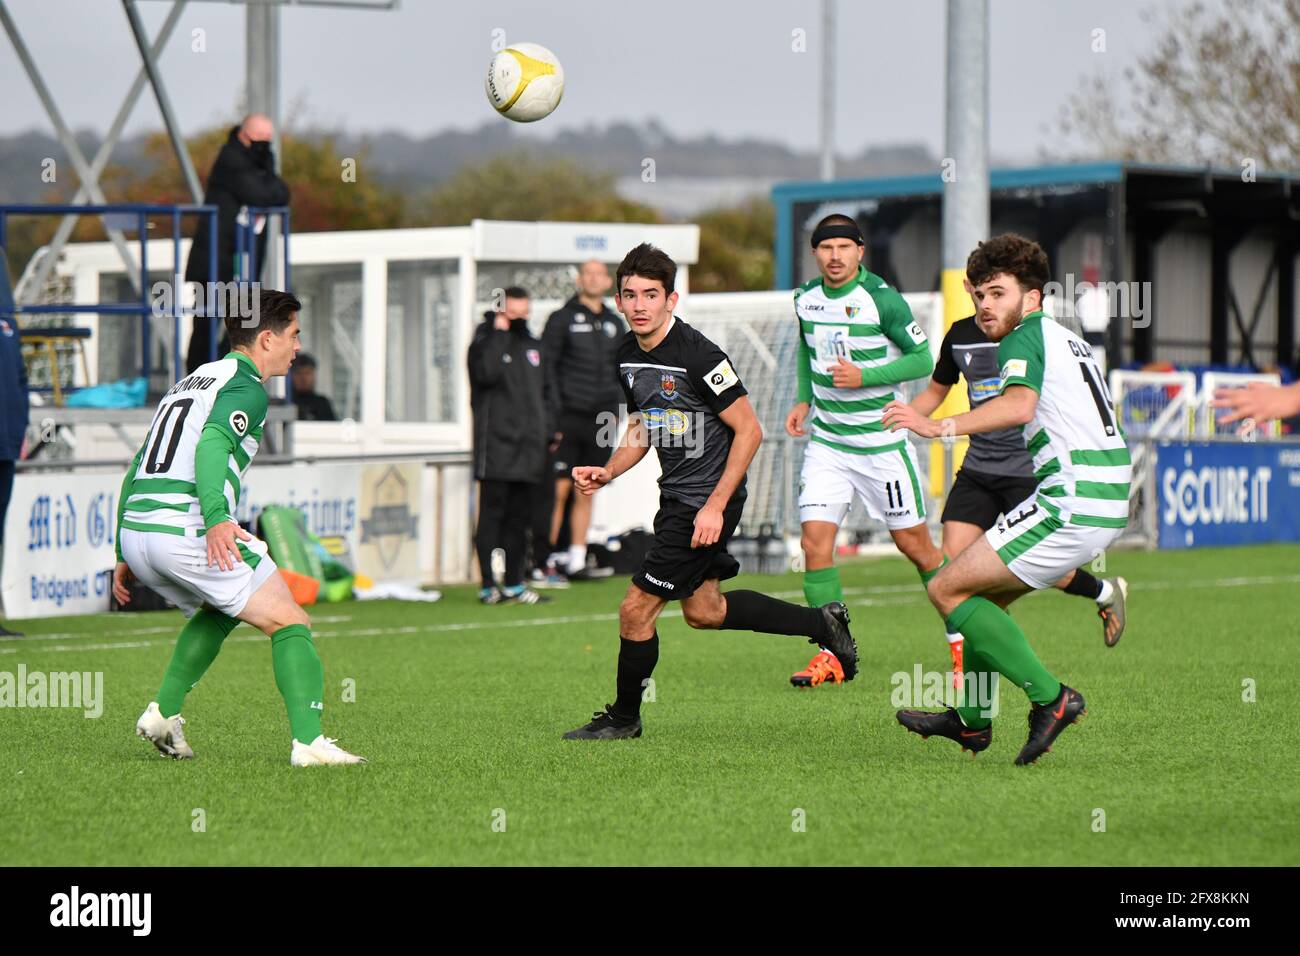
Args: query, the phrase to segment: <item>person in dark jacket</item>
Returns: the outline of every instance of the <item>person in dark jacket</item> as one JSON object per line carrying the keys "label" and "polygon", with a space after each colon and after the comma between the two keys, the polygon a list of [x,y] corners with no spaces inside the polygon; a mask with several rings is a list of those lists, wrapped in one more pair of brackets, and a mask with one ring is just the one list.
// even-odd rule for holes
{"label": "person in dark jacket", "polygon": [[[537,603],[547,600],[523,585],[526,533],[534,507],[538,482],[546,465],[548,450],[557,443],[556,414],[546,380],[540,342],[528,330],[529,299],[527,291],[513,286],[505,290],[501,311],[488,312],[475,333],[468,356],[474,431],[474,473],[480,484],[478,525],[475,540],[483,584],[479,599],[484,603]],[[506,565],[502,590],[497,591],[491,565],[492,551],[500,546],[505,551]]]}
{"label": "person in dark jacket", "polygon": [[328,397],[316,392],[316,379],[317,362],[313,356],[305,352],[299,352],[293,362],[291,372],[293,401],[297,408],[299,421],[337,421],[337,416]]}
{"label": "person in dark jacket", "polygon": [[[552,545],[559,540],[572,484],[572,468],[579,466],[602,465],[609,459],[618,437],[616,424],[621,397],[616,352],[627,327],[617,312],[606,307],[603,298],[612,284],[607,266],[596,259],[581,264],[577,279],[577,293],[549,317],[542,339],[543,366],[561,406],[559,429],[563,437],[551,463],[554,504],[549,506],[550,493],[545,495],[550,514],[540,517],[543,529],[549,518],[549,541]],[[592,497],[574,496],[570,517],[570,543],[566,568],[571,579],[585,579],[587,536],[591,518]]]}
{"label": "person in dark jacket", "polygon": [[[21,458],[25,434],[29,421],[29,404],[26,369],[21,353],[20,340],[17,323],[13,316],[0,314],[0,562],[4,557],[4,526],[15,474],[15,462]],[[13,307],[12,297],[0,294],[0,309]],[[0,626],[0,636],[13,637],[22,636]],[[7,276],[0,276],[0,283],[4,283],[7,294]]]}
{"label": "person in dark jacket", "polygon": [[[196,217],[196,229],[191,246],[185,276],[187,282],[205,283],[214,282],[227,283],[234,280],[236,247],[235,235],[238,212],[242,206],[283,206],[289,203],[289,187],[275,172],[275,160],[270,146],[275,131],[271,120],[263,114],[250,114],[239,126],[232,129],[213,166],[207,182],[204,204],[218,206],[216,276],[209,275],[209,229],[207,216]],[[210,318],[196,313],[187,353],[187,371],[192,372],[200,365],[211,360],[211,335]],[[264,230],[257,238],[256,256],[259,267],[265,262],[266,234]],[[218,357],[229,350],[224,341],[216,353]]]}

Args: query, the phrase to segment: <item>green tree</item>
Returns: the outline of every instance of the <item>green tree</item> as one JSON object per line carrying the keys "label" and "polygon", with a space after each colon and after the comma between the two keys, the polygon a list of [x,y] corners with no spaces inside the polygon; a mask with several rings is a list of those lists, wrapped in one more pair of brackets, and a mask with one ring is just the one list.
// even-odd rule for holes
{"label": "green tree", "polygon": [[424,226],[465,225],[475,218],[525,221],[660,222],[662,217],[652,208],[618,196],[612,176],[595,173],[572,159],[545,159],[523,150],[496,156],[479,165],[468,166],[428,194],[418,205],[410,224]]}
{"label": "green tree", "polygon": [[706,292],[762,290],[772,288],[774,277],[773,251],[775,234],[773,206],[767,198],[754,198],[738,206],[711,210],[695,217],[700,229],[699,261],[691,270],[691,287],[693,291]]}

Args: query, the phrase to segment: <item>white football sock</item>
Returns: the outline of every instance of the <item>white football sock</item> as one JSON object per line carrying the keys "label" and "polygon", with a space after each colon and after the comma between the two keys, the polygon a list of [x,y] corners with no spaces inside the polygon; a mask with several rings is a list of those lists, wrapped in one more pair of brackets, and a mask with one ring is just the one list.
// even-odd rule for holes
{"label": "white football sock", "polygon": [[1095,601],[1100,605],[1105,605],[1110,603],[1114,593],[1114,588],[1110,580],[1102,579],[1101,584],[1101,592]]}
{"label": "white football sock", "polygon": [[585,568],[586,563],[587,551],[586,545],[571,545],[568,551],[568,568],[571,573]]}

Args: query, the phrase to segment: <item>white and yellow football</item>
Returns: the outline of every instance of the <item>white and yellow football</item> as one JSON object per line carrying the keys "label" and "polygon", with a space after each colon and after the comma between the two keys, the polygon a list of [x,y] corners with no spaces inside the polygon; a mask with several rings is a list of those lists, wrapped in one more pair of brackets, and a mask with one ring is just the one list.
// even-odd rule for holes
{"label": "white and yellow football", "polygon": [[494,109],[506,118],[518,122],[533,122],[547,117],[560,102],[564,85],[564,73],[559,61],[549,49],[534,43],[519,43],[510,46],[496,54],[489,65],[485,85],[487,96]]}

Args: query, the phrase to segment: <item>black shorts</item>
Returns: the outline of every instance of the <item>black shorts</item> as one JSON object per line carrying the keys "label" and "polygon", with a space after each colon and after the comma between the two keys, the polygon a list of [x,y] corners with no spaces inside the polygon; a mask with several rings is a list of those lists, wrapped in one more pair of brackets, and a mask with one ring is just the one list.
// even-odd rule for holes
{"label": "black shorts", "polygon": [[941,518],[942,522],[957,521],[973,524],[986,531],[995,525],[999,515],[1006,514],[1033,494],[1038,484],[1037,478],[1029,477],[1005,476],[979,472],[962,468],[958,472],[946,501]]}
{"label": "black shorts", "polygon": [[654,534],[650,549],[631,581],[642,591],[671,600],[680,600],[689,597],[707,580],[726,580],[736,576],[739,571],[739,562],[725,550],[738,524],[743,510],[744,499],[733,499],[724,510],[723,528],[717,542],[707,547],[691,548],[695,518],[700,508],[661,496],[660,507],[654,522]]}
{"label": "black shorts", "polygon": [[[617,433],[606,434],[602,444],[602,424],[606,420],[600,412],[579,412],[565,411],[561,417],[560,430],[563,436],[558,448],[552,457],[552,466],[555,479],[570,477],[572,468],[582,466],[604,466],[610,458],[619,437]],[[617,412],[610,412],[614,416],[617,421]]]}

